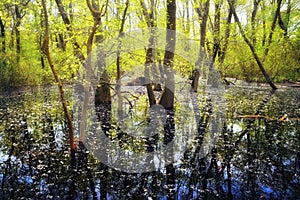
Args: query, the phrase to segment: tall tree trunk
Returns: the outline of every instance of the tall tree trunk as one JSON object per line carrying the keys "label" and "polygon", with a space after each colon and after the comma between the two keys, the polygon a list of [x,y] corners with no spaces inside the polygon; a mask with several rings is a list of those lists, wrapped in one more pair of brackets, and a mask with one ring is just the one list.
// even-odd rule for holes
{"label": "tall tree trunk", "polygon": [[153,33],[150,33],[149,44],[149,46],[146,52],[145,70],[146,85],[147,91],[150,107],[151,107],[156,104],[156,100],[154,94],[152,86],[150,79],[150,68],[153,64],[154,66],[153,55],[153,49],[152,47],[154,43],[154,35],[153,30],[149,30]]}
{"label": "tall tree trunk", "polygon": [[245,43],[246,42],[250,49],[258,65],[266,80],[269,84],[274,90],[277,89],[273,82],[270,78],[265,70],[263,65],[255,50],[255,49],[248,38],[247,37],[242,26],[240,22],[237,14],[235,10],[235,8],[232,3],[231,0],[227,0],[231,10],[232,10],[235,20],[244,39]]}
{"label": "tall tree trunk", "polygon": [[[90,10],[93,16],[93,19],[94,23],[91,29],[91,31],[88,37],[87,44],[87,57],[86,62],[83,63],[84,66],[86,71],[85,78],[86,79],[84,85],[84,94],[83,107],[81,116],[80,127],[80,141],[84,143],[86,136],[87,129],[86,131],[87,121],[87,113],[89,104],[89,100],[91,85],[90,86],[92,75],[92,66],[91,68],[92,62],[91,54],[93,47],[93,43],[95,34],[97,30],[101,23],[101,18],[100,16],[95,9],[97,9],[90,4],[90,0],[87,0],[87,3]],[[75,45],[78,42],[74,41]],[[68,17],[67,14],[66,17]],[[80,52],[75,52],[78,53]]]}
{"label": "tall tree trunk", "polygon": [[185,31],[188,37],[190,37],[191,27],[190,16],[190,12],[189,7],[190,9],[189,5],[189,1],[186,1],[186,18],[185,25],[186,23],[185,27]]}
{"label": "tall tree trunk", "polygon": [[6,44],[5,31],[5,27],[3,22],[0,16],[0,34],[1,32],[0,37],[2,41],[2,43],[1,41],[2,45],[1,52],[4,53],[6,52]]}
{"label": "tall tree trunk", "polygon": [[255,48],[256,44],[256,17],[258,9],[258,6],[261,0],[253,0],[253,10],[251,16],[251,32],[252,30],[251,35],[252,43]]}
{"label": "tall tree trunk", "polygon": [[221,67],[224,62],[226,55],[229,41],[230,33],[230,28],[232,27],[230,27],[232,19],[232,15],[233,15],[231,10],[229,7],[228,14],[226,24],[224,40],[224,44],[223,44],[221,49],[220,47],[220,53],[221,55],[219,60]]}
{"label": "tall tree trunk", "polygon": [[[142,8],[143,14],[146,20],[149,31],[149,43],[148,47],[146,51],[145,70],[146,87],[150,106],[151,107],[156,104],[156,100],[153,88],[150,79],[150,69],[152,69],[152,73],[154,85],[154,90],[161,90],[161,86],[157,81],[162,78],[160,77],[156,68],[156,62],[154,54],[156,53],[154,47],[156,42],[156,38],[155,34],[156,30],[156,22],[155,15],[156,17],[155,9],[156,9],[154,0],[151,0],[150,4],[150,11],[148,11],[144,1],[140,0],[140,3]],[[158,131],[154,129],[148,131],[156,132],[155,136],[149,133],[150,137],[145,138],[145,143],[147,152],[155,152],[159,137]],[[158,193],[157,190],[157,172],[153,171],[155,172],[150,173],[152,177],[152,181],[151,186],[153,188],[152,193],[152,198],[156,198]],[[154,117],[155,113],[150,108],[149,112],[150,118],[150,123],[158,123]],[[146,162],[150,164],[151,163],[153,170],[155,167],[154,161],[155,157],[153,154],[153,157],[149,157]],[[142,183],[141,187],[144,187]],[[161,71],[161,75],[163,74]]]}
{"label": "tall tree trunk", "polygon": [[215,12],[214,25],[213,30],[214,40],[213,55],[220,56],[220,50],[219,52],[220,42],[220,28],[221,12],[221,8],[222,2],[219,0],[215,3]]}
{"label": "tall tree trunk", "polygon": [[69,136],[69,140],[71,152],[71,165],[74,166],[75,162],[75,151],[74,134],[74,130],[71,117],[68,110],[67,106],[67,102],[65,96],[63,85],[59,77],[52,61],[52,58],[50,53],[49,40],[49,28],[48,15],[45,0],[42,0],[42,5],[44,13],[45,23],[45,32],[44,47],[43,51],[47,57],[49,64],[55,79],[58,85],[59,90],[62,104],[66,119],[67,119],[68,128]]}
{"label": "tall tree trunk", "polygon": [[[116,65],[117,69],[117,80],[116,91],[118,98],[118,114],[120,126],[122,126],[123,114],[123,99],[121,93],[121,85],[122,87],[121,80],[121,70],[122,72],[121,65],[121,56],[120,51],[117,51]],[[121,37],[124,33],[124,27],[126,19],[127,12],[129,7],[129,0],[127,0],[125,4],[125,6],[122,17],[121,26],[119,30],[119,35],[117,36]],[[121,41],[118,45],[118,49],[121,49]],[[120,133],[119,135],[121,135]]]}
{"label": "tall tree trunk", "polygon": [[9,48],[12,49],[14,48],[15,44],[15,38],[14,40],[15,36],[14,38],[15,33],[15,29],[13,26],[10,33],[10,39]]}
{"label": "tall tree trunk", "polygon": [[[43,37],[46,37],[42,34],[41,33],[38,37],[39,48],[41,52],[40,57],[41,67],[44,71],[45,67],[46,69],[45,56],[43,52],[43,43],[45,38]],[[44,16],[43,12],[44,14],[43,8],[41,8],[40,13],[41,18],[40,19],[40,26],[41,30],[44,30]],[[46,77],[45,73],[43,73],[43,78],[42,76],[43,83],[45,83]]]}
{"label": "tall tree trunk", "polygon": [[278,19],[278,23],[280,27],[284,32],[284,37],[287,38],[288,36],[288,27],[290,18],[291,8],[291,0],[289,0],[287,1],[287,5],[286,18],[285,17],[284,22],[281,15],[281,12],[279,11]]}
{"label": "tall tree trunk", "polygon": [[57,47],[61,49],[61,50],[65,52],[66,50],[66,46],[65,35],[62,33],[58,33],[56,36]]}
{"label": "tall tree trunk", "polygon": [[206,53],[205,48],[206,33],[207,27],[207,22],[209,15],[209,10],[210,0],[206,0],[206,1],[203,6],[203,10],[202,10],[199,8],[196,9],[196,11],[198,15],[199,21],[201,21],[200,26],[200,48],[199,52],[198,59],[195,64],[196,65],[196,69],[194,70],[193,75],[192,87],[195,92],[197,92],[199,79],[200,75],[200,66],[201,66]]}
{"label": "tall tree trunk", "polygon": [[70,22],[73,23],[74,19],[74,11],[73,0],[71,0],[68,7],[69,7],[69,14]]}
{"label": "tall tree trunk", "polygon": [[269,48],[272,42],[274,32],[276,27],[276,23],[278,18],[280,14],[280,9],[282,1],[283,0],[277,0],[277,6],[273,19],[270,32],[267,45],[264,52],[264,57],[266,57],[267,56],[269,52]]}
{"label": "tall tree trunk", "polygon": [[[111,129],[111,102],[110,81],[109,76],[106,70],[103,70],[105,71],[101,74],[100,75],[101,77],[96,89],[95,96],[95,106],[97,118],[100,123],[101,121],[101,127],[102,131],[107,138],[111,137],[110,136],[109,134]],[[106,153],[107,149],[105,149],[105,141],[106,143],[105,139],[102,146],[100,143],[101,152],[104,152],[101,159],[105,159],[103,163],[100,163],[100,168],[101,172],[100,179],[100,198],[102,199],[106,199],[108,182],[108,178],[106,177],[108,173],[108,168],[106,164],[102,164],[108,162],[108,157]],[[105,66],[105,61],[101,59],[100,59],[96,61],[99,69],[102,72],[101,68],[102,70]],[[102,37],[96,37],[96,42],[102,43],[103,39]],[[98,53],[97,51],[97,55],[102,55],[102,53],[100,49]]]}
{"label": "tall tree trunk", "polygon": [[[154,66],[152,65],[155,65],[154,56],[154,52],[153,47],[155,43],[155,32],[154,27],[155,29],[154,9],[153,2],[151,2],[151,6],[150,11],[149,13],[144,1],[142,0],[140,0],[140,3],[142,8],[143,14],[146,20],[147,25],[150,32],[149,40],[149,44],[147,49],[146,51],[145,70],[146,85],[147,91],[150,107],[157,103],[154,95],[154,93],[150,79],[150,68],[153,71]],[[155,75],[154,73],[152,74],[156,76],[157,76],[157,74]]]}
{"label": "tall tree trunk", "polygon": [[[175,129],[174,114],[174,103],[175,81],[175,76],[173,70],[173,66],[174,54],[176,42],[176,0],[167,0],[167,28],[166,41],[166,45],[163,64],[164,64],[166,77],[164,90],[163,91],[159,104],[163,106],[167,111],[167,118],[164,127],[164,145],[169,144],[174,138]],[[175,198],[175,168],[173,165],[174,157],[172,148],[167,154],[166,159],[170,159],[171,164],[166,166],[167,181],[168,189],[168,198],[173,199]]]}
{"label": "tall tree trunk", "polygon": [[[100,80],[96,87],[95,96],[95,109],[98,121],[101,122],[101,127],[102,131],[107,138],[111,137],[109,135],[111,128],[111,100],[112,102],[110,87],[110,79],[108,74],[106,70],[104,69],[106,64],[104,59],[97,57],[97,66],[100,72],[104,72],[101,74],[96,74],[100,76]],[[107,176],[108,172],[108,166],[104,163],[108,163],[107,149],[105,149],[105,144],[101,145],[100,143],[101,152],[103,152],[102,159],[105,159],[103,163],[100,164],[101,175],[100,176],[100,199],[106,199],[107,193],[108,180]],[[104,40],[103,34],[95,36],[95,42],[100,45]],[[103,55],[103,51],[101,49],[97,49],[97,55]],[[105,140],[100,142],[106,143]]]}
{"label": "tall tree trunk", "polygon": [[[152,50],[152,59],[153,61],[151,67],[151,73],[153,80],[154,84],[153,85],[153,90],[156,91],[161,91],[162,89],[161,84],[162,80],[161,78],[161,74],[159,74],[160,71],[158,70],[159,66],[159,65],[156,58],[157,58],[158,52],[157,52],[154,50]],[[157,0],[150,0],[150,7],[151,5],[150,12],[150,20],[152,24],[149,25],[151,25],[149,28],[154,31],[151,32],[151,37],[153,37],[153,45],[151,46],[155,46],[157,43],[156,29],[157,27],[157,13],[156,9],[157,5]]]}
{"label": "tall tree trunk", "polygon": [[16,42],[16,60],[18,64],[20,60],[21,46],[20,30],[21,20],[22,18],[19,7],[16,3],[15,8],[16,22],[15,26]]}
{"label": "tall tree trunk", "polygon": [[72,47],[73,45],[74,54],[81,63],[85,63],[84,62],[86,59],[84,55],[81,50],[81,48],[74,35],[74,32],[73,27],[65,9],[64,8],[63,4],[62,4],[61,0],[55,0],[56,3],[60,14],[62,18],[68,33],[70,40],[71,38]]}
{"label": "tall tree trunk", "polygon": [[290,22],[290,18],[292,7],[291,0],[288,0],[287,3],[287,8],[285,22],[286,22],[286,26],[288,27]]}
{"label": "tall tree trunk", "polygon": [[[60,14],[62,18],[66,28],[73,47],[74,53],[74,54],[77,58],[86,68],[86,75],[85,77],[88,83],[90,80],[92,75],[91,72],[91,59],[90,54],[92,51],[92,47],[95,34],[97,30],[101,23],[101,17],[103,17],[107,10],[107,6],[108,0],[105,5],[102,6],[100,10],[98,10],[97,6],[89,0],[86,1],[89,9],[93,15],[94,23],[90,33],[88,37],[87,44],[87,53],[88,57],[87,61],[76,38],[74,34],[74,31],[71,22],[63,5],[62,4],[61,0],[55,0],[56,3]],[[80,141],[83,141],[85,137],[86,131],[85,131],[87,111],[89,95],[90,89],[88,84],[85,84],[84,87],[85,94],[84,95],[84,99],[82,112],[81,117],[83,120],[80,121]]]}
{"label": "tall tree trunk", "polygon": [[174,102],[175,82],[175,78],[173,70],[173,63],[174,55],[176,40],[176,0],[167,0],[167,28],[166,41],[167,45],[166,45],[163,64],[164,64],[166,75],[165,86],[159,104],[163,106],[166,109],[173,109],[174,107]]}
{"label": "tall tree trunk", "polygon": [[262,18],[263,22],[262,20],[263,26],[263,33],[262,44],[263,48],[266,44],[266,36],[267,38],[266,34],[267,36],[266,29],[266,15],[265,11],[266,13],[266,8],[265,1],[262,1],[262,5],[263,19]]}

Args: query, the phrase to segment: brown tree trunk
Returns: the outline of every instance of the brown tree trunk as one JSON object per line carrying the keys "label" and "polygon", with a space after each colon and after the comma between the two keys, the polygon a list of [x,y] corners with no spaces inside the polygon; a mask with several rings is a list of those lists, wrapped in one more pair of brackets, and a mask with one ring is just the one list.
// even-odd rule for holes
{"label": "brown tree trunk", "polygon": [[200,26],[200,48],[197,62],[195,63],[196,67],[196,68],[193,73],[193,76],[192,87],[195,92],[197,92],[199,79],[200,75],[200,67],[202,64],[205,54],[205,42],[206,38],[207,22],[209,15],[209,10],[210,0],[206,0],[206,1],[203,6],[203,10],[202,10],[199,8],[196,9],[196,11],[198,15],[199,21],[201,21]]}
{"label": "brown tree trunk", "polygon": [[65,10],[63,5],[62,4],[61,0],[55,0],[56,3],[58,7],[59,12],[63,20],[68,33],[70,40],[71,38],[71,43],[72,43],[75,56],[78,58],[81,63],[84,63],[85,59],[86,60],[84,55],[81,50],[81,48],[74,35],[74,33],[72,25],[70,20],[68,16],[66,11]]}
{"label": "brown tree trunk", "polygon": [[15,22],[14,29],[16,36],[16,46],[17,58],[17,62],[19,62],[21,50],[21,42],[20,31],[21,21],[23,17],[24,17],[26,13],[25,10],[23,13],[24,8],[27,6],[30,1],[31,0],[27,0],[27,1],[19,3],[14,5],[15,11]]}
{"label": "brown tree trunk", "polygon": [[278,22],[278,23],[280,27],[284,32],[284,36],[287,37],[288,32],[286,31],[288,31],[286,26],[282,19],[281,14],[279,11]]}
{"label": "brown tree trunk", "polygon": [[[120,126],[122,126],[123,112],[123,99],[121,93],[121,70],[122,72],[121,63],[121,55],[119,50],[117,53],[116,63],[117,71],[117,82],[116,91],[118,98],[118,113]],[[124,32],[124,27],[126,19],[127,11],[129,7],[129,0],[127,0],[125,4],[125,8],[123,12],[121,24],[121,26],[119,30],[119,37],[123,37],[122,36]],[[118,44],[118,49],[121,49],[121,43]]]}
{"label": "brown tree trunk", "polygon": [[72,120],[67,107],[67,102],[65,96],[63,85],[59,77],[52,61],[52,60],[49,48],[49,28],[48,15],[45,0],[42,0],[42,5],[44,13],[45,23],[45,32],[44,47],[43,51],[47,57],[48,61],[49,64],[55,79],[58,85],[59,90],[61,99],[61,101],[67,122],[68,126],[69,138],[71,153],[71,164],[74,165],[75,161],[75,152],[74,131]]}
{"label": "brown tree trunk", "polygon": [[188,37],[190,36],[191,27],[190,14],[189,7],[190,9],[189,2],[189,1],[184,2],[186,3],[186,19],[184,21],[185,27],[184,25],[184,30]]}
{"label": "brown tree trunk", "polygon": [[252,43],[255,48],[256,44],[256,17],[258,9],[258,6],[261,0],[254,0],[253,3],[253,10],[251,16],[251,31],[252,31],[251,35]]}
{"label": "brown tree trunk", "polygon": [[15,28],[12,28],[10,35],[10,39],[9,48],[12,49],[14,48],[15,44],[14,33],[15,35]]}
{"label": "brown tree trunk", "polygon": [[[220,28],[221,12],[221,1],[217,1],[215,4],[215,12],[214,25],[213,30],[214,40],[213,55],[219,55],[220,57],[220,50],[219,52],[220,42]],[[216,57],[215,58],[216,60]]]}
{"label": "brown tree trunk", "polygon": [[287,5],[286,18],[285,17],[284,22],[281,15],[281,12],[279,12],[278,21],[280,27],[284,32],[284,37],[287,38],[288,36],[288,27],[290,19],[291,9],[291,0],[289,0],[287,1]]}
{"label": "brown tree trunk", "polygon": [[[86,80],[86,84],[84,84],[84,94],[83,107],[81,117],[83,120],[80,121],[80,141],[83,142],[85,141],[86,135],[87,130],[85,129],[87,124],[87,114],[89,103],[90,90],[90,86],[91,85],[87,84],[91,82],[92,74],[92,67],[91,69],[92,62],[91,53],[93,49],[93,43],[95,35],[95,34],[101,23],[101,17],[104,11],[103,10],[99,11],[97,6],[93,4],[90,3],[90,0],[86,0],[89,9],[93,16],[93,19],[94,23],[90,33],[88,37],[87,44],[87,60],[85,61],[80,61],[82,62],[86,70],[85,78]],[[81,60],[81,56],[83,56],[84,57],[76,40],[74,37],[73,42],[73,47],[75,51],[75,54],[80,57],[77,57]],[[70,22],[67,15],[66,14],[64,15],[65,19],[65,23],[70,23]],[[70,36],[73,35],[71,27],[68,28],[70,28],[69,32]],[[102,94],[100,95],[107,96],[111,96],[109,95],[111,94],[107,93],[106,94]],[[109,89],[105,91],[109,92]],[[61,0],[57,0],[55,1],[59,1]]]}
{"label": "brown tree trunk", "polygon": [[154,94],[152,86],[150,79],[150,68],[153,64],[154,66],[153,57],[153,49],[150,45],[153,44],[154,37],[151,33],[151,35],[149,39],[149,47],[148,48],[146,52],[145,70],[146,85],[147,91],[150,107],[151,107],[156,104],[156,100]]}
{"label": "brown tree trunk", "polygon": [[21,21],[22,17],[20,13],[19,7],[16,3],[15,8],[16,22],[15,26],[16,42],[16,60],[18,64],[20,60],[21,46],[20,29]]}
{"label": "brown tree trunk", "polygon": [[159,104],[163,106],[164,108],[169,109],[173,109],[174,107],[174,102],[175,82],[174,78],[175,80],[173,69],[173,63],[174,55],[176,40],[176,0],[167,0],[167,28],[166,41],[167,45],[166,45],[163,64],[164,64],[166,75],[165,85]]}
{"label": "brown tree trunk", "polygon": [[[155,65],[154,56],[154,51],[152,47],[153,47],[155,42],[155,38],[154,34],[155,34],[154,30],[155,24],[154,13],[153,2],[151,2],[152,6],[151,4],[150,12],[148,12],[144,1],[142,0],[140,2],[142,8],[143,14],[145,18],[150,32],[149,43],[148,47],[146,51],[145,70],[146,85],[147,91],[150,107],[157,103],[156,102],[156,101],[154,93],[150,79],[150,69],[154,70]],[[158,75],[153,73],[154,76]]]}
{"label": "brown tree trunk", "polygon": [[5,31],[5,27],[3,22],[0,16],[0,34],[1,32],[0,37],[2,41],[2,43],[1,41],[2,45],[1,52],[4,53],[6,52],[6,44]]}
{"label": "brown tree trunk", "polygon": [[[96,87],[95,96],[95,109],[98,121],[101,122],[101,128],[106,137],[109,137],[109,133],[111,129],[111,102],[110,79],[107,71],[103,69],[105,66],[105,60],[97,58],[97,66],[101,73],[104,70],[103,74],[96,74],[101,76],[99,82]],[[91,54],[94,38],[96,43],[101,43],[105,40],[102,34],[95,37],[96,30],[101,26],[101,19],[105,14],[107,9],[108,1],[102,6],[101,11],[95,4],[93,0],[91,5],[90,0],[87,0],[87,4],[93,16],[94,20],[94,26],[92,27],[92,31],[89,36],[88,41],[89,46],[87,52],[89,56],[90,52]],[[100,191],[101,199],[106,199],[108,182],[105,176],[108,172],[108,167],[104,164],[100,163],[100,168],[102,171],[100,178],[100,186],[101,190]],[[69,8],[70,6],[70,18],[72,19],[73,14],[72,13],[72,7],[70,2]],[[97,55],[103,55],[101,49],[97,49]],[[95,182],[91,181],[91,188],[94,188],[94,183]],[[102,148],[101,152],[106,152],[106,149]],[[103,158],[108,159],[107,155],[103,155]],[[88,59],[90,63],[90,56]]]}
{"label": "brown tree trunk", "polygon": [[219,60],[221,66],[224,62],[226,55],[229,41],[230,33],[230,26],[232,19],[232,12],[230,8],[229,7],[228,14],[226,24],[225,32],[224,43],[222,48],[220,48],[220,58]]}
{"label": "brown tree trunk", "polygon": [[242,26],[240,22],[237,14],[235,10],[235,8],[232,3],[231,0],[227,0],[231,10],[232,10],[233,14],[233,15],[241,33],[243,37],[245,42],[246,42],[250,49],[258,65],[266,80],[269,84],[274,90],[277,89],[273,82],[270,78],[265,70],[263,65],[255,50],[255,49],[248,38],[247,37]]}
{"label": "brown tree trunk", "polygon": [[[167,111],[167,117],[166,121],[164,125],[164,145],[169,144],[174,138],[175,131],[174,112],[174,103],[175,81],[175,76],[173,70],[173,66],[174,54],[176,42],[176,0],[167,0],[167,28],[166,41],[166,45],[163,64],[164,64],[166,77],[164,90],[163,91],[159,104],[163,106]],[[171,159],[171,164],[166,166],[166,171],[168,190],[168,198],[173,199],[175,198],[175,168],[173,165],[174,159],[173,150],[171,149],[167,152],[166,159]]]}
{"label": "brown tree trunk", "polygon": [[266,36],[267,38],[266,34],[267,36],[266,31],[266,16],[265,12],[266,8],[265,2],[263,0],[262,5],[263,19],[262,18],[263,22],[262,20],[263,26],[263,33],[262,44],[263,48],[266,44]]}
{"label": "brown tree trunk", "polygon": [[291,0],[288,0],[287,3],[287,8],[285,21],[286,23],[287,28],[289,26],[291,11],[292,9]]}
{"label": "brown tree trunk", "polygon": [[66,44],[65,37],[63,33],[58,33],[56,36],[57,47],[61,49],[61,50],[65,52],[66,50]]}
{"label": "brown tree trunk", "polygon": [[280,14],[280,9],[282,1],[283,0],[277,0],[277,6],[274,16],[272,23],[270,32],[267,45],[265,50],[264,52],[264,56],[265,58],[268,54],[270,45],[271,45],[273,37],[274,32],[276,27],[276,23],[278,18]]}
{"label": "brown tree trunk", "polygon": [[74,19],[74,12],[73,1],[71,0],[68,7],[69,7],[69,14],[70,22],[73,23]]}

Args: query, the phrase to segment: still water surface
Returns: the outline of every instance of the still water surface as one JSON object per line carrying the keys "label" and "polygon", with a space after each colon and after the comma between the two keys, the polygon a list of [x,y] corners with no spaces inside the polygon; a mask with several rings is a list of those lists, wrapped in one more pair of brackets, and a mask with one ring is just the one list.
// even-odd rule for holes
{"label": "still water surface", "polygon": [[[201,121],[199,135],[193,144],[173,166],[172,174],[166,174],[167,170],[163,167],[154,172],[142,173],[126,173],[111,168],[99,162],[95,156],[83,148],[76,153],[75,163],[71,164],[67,135],[67,128],[56,88],[42,88],[1,95],[0,101],[0,199],[296,199],[300,197],[300,90],[291,88],[278,89],[274,94],[267,88],[258,88],[232,87],[227,89],[225,94],[227,105],[224,122],[215,145],[203,156],[199,156],[199,151],[207,140],[203,140],[202,132],[208,134],[210,129],[206,129],[210,119],[205,116],[207,112],[205,105],[200,108]],[[68,92],[68,99],[72,99],[72,92]],[[199,99],[199,106],[204,103]],[[72,101],[69,108],[72,109]]]}

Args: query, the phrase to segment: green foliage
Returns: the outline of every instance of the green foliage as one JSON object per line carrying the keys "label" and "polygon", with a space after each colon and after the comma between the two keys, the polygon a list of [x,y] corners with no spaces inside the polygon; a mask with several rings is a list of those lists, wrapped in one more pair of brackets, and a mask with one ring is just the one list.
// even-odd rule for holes
{"label": "green foliage", "polygon": [[[41,13],[41,2],[31,1],[25,6],[23,1],[17,2],[5,0],[0,2],[0,18],[4,25],[5,37],[0,37],[0,83],[3,88],[15,86],[48,84],[54,82],[50,68],[42,52],[44,37],[44,17]],[[281,18],[288,31],[287,36],[285,36],[277,21],[270,46],[268,46],[272,23],[276,8],[276,3],[261,1],[255,20],[255,26],[252,31],[251,16],[253,9],[253,4],[246,1],[237,1],[236,7],[247,36],[251,39],[256,38],[255,49],[262,61],[269,75],[277,82],[288,80],[299,80],[300,53],[299,4],[294,0],[283,2],[281,9]],[[63,0],[63,5],[71,22],[74,31],[70,34],[67,30],[55,2],[49,2],[48,6],[50,30],[50,50],[54,64],[57,69],[60,78],[65,82],[72,82],[82,62],[75,57],[72,41],[76,40],[80,47],[82,54],[86,56],[87,40],[94,22],[94,18],[87,6],[85,1],[77,1]],[[265,81],[248,47],[243,40],[237,27],[233,20],[227,25],[228,6],[225,0],[221,8],[220,37],[220,49],[224,48],[225,42],[225,29],[230,26],[230,36],[228,40],[228,45],[224,62],[219,63],[220,53],[217,57],[216,64],[223,76],[228,76],[249,81]],[[196,41],[200,38],[200,25],[201,20],[194,8],[202,10],[205,0],[193,4],[182,1],[177,1],[177,31]],[[121,0],[114,3],[109,2],[106,14],[101,17],[101,22],[95,34],[94,42],[97,43],[96,39],[100,34],[107,41],[118,36],[121,23],[122,14],[124,9],[125,1]],[[139,0],[130,1],[124,31],[148,27]],[[205,47],[208,54],[212,57],[214,40],[216,35],[214,22],[216,1],[212,1],[209,13],[210,20],[207,25],[206,42]],[[146,52],[142,50],[121,55],[122,70],[126,72],[136,65],[143,65]],[[157,1],[154,11],[155,25],[159,28],[164,28],[166,24],[166,2]],[[174,61],[174,68],[183,76],[188,77],[193,69],[195,63],[190,63],[177,55]],[[20,32],[21,50],[19,54],[16,49],[16,13],[13,5],[18,5],[22,13],[19,30]],[[109,63],[108,70],[112,78],[116,79],[116,63]],[[187,48],[178,42],[176,48],[179,49]],[[148,11],[150,11],[150,1],[145,1]],[[161,54],[156,58],[163,59],[164,52],[157,52]],[[269,52],[266,57],[263,52],[269,47]],[[44,57],[44,66],[40,60]],[[290,2],[290,13],[287,11]]]}
{"label": "green foliage", "polygon": [[270,75],[274,80],[278,82],[290,80],[293,81],[297,81],[300,77],[300,61],[298,56],[296,55],[300,55],[300,49],[296,49],[298,48],[291,42],[293,41],[286,41],[282,42],[282,41],[272,46],[272,50],[266,61],[268,68],[267,68],[270,73]]}

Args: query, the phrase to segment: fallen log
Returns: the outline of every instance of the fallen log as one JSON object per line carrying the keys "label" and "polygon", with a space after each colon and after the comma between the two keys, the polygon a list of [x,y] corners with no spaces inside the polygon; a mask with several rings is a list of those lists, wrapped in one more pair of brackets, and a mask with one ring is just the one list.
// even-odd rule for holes
{"label": "fallen log", "polygon": [[288,121],[300,121],[300,118],[288,118],[287,114],[284,114],[284,115],[278,118],[276,117],[272,117],[260,115],[239,115],[234,118],[241,119],[264,119],[272,121],[279,121],[283,122]]}

